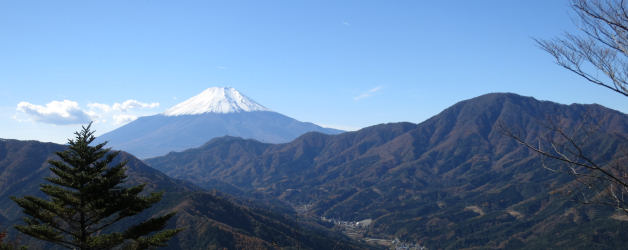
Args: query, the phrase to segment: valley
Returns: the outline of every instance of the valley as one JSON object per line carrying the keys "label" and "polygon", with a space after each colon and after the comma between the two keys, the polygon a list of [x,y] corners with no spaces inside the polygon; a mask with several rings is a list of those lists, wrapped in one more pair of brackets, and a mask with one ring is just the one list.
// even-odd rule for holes
{"label": "valley", "polygon": [[[147,164],[175,178],[187,180],[206,188],[217,188],[212,183],[218,181],[227,183],[245,193],[257,193],[291,204],[300,204],[301,212],[312,217],[334,218],[338,221],[353,222],[370,219],[369,234],[386,236],[424,245],[430,248],[452,248],[478,246],[500,247],[523,242],[554,242],[555,237],[548,238],[534,228],[542,228],[575,240],[562,244],[593,244],[574,239],[586,236],[586,231],[564,233],[562,228],[575,222],[564,215],[567,208],[577,216],[590,218],[579,223],[601,230],[610,235],[625,233],[623,224],[610,218],[614,211],[603,208],[580,206],[560,194],[568,187],[574,184],[572,178],[545,170],[541,164],[560,164],[546,162],[504,134],[503,127],[522,132],[526,138],[533,138],[543,132],[543,121],[548,115],[559,114],[556,118],[567,124],[576,124],[582,114],[592,115],[603,131],[589,138],[588,145],[604,145],[603,152],[619,152],[628,133],[628,120],[624,114],[593,105],[561,105],[512,94],[496,93],[460,102],[421,124],[401,123],[384,124],[338,135],[308,133],[287,144],[269,144],[233,137],[215,138],[201,147],[146,160]],[[592,154],[607,157],[614,157],[594,150]],[[605,216],[588,217],[589,212]],[[608,231],[607,226],[615,229]]]}

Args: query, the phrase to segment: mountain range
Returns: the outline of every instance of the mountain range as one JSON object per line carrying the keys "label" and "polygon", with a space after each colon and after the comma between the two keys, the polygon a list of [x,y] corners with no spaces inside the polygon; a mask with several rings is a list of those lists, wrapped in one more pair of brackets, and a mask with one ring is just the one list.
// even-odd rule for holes
{"label": "mountain range", "polygon": [[[120,230],[123,225],[134,224],[155,215],[167,213],[174,210],[178,213],[169,222],[168,228],[181,228],[185,229],[169,242],[167,249],[270,249],[283,248],[328,249],[335,247],[350,249],[362,249],[371,247],[352,241],[345,237],[335,235],[326,228],[304,219],[297,222],[294,213],[284,210],[279,210],[253,204],[214,192],[207,192],[196,186],[187,182],[173,179],[150,167],[131,155],[123,152],[116,160],[121,161],[128,161],[127,168],[128,179],[125,183],[130,185],[144,183],[148,192],[165,191],[162,201],[138,215],[119,222],[114,230]],[[53,245],[47,245],[42,242],[18,233],[10,225],[23,224],[21,210],[9,197],[14,196],[20,197],[26,195],[43,196],[38,186],[46,181],[43,179],[51,174],[46,161],[54,157],[54,152],[65,150],[65,146],[51,143],[43,143],[35,141],[22,141],[1,139],[0,144],[0,232],[8,230],[9,240],[28,245],[30,249],[54,249]]]}
{"label": "mountain range", "polygon": [[186,180],[206,188],[220,188],[226,185],[225,192],[256,193],[273,197],[299,208],[304,208],[306,214],[343,221],[373,220],[363,237],[385,237],[420,243],[430,248],[565,248],[622,248],[628,244],[628,224],[611,209],[593,206],[579,206],[566,195],[576,184],[571,176],[548,171],[543,164],[558,166],[559,162],[549,162],[505,135],[508,130],[532,142],[545,135],[550,124],[555,124],[575,133],[585,119],[597,127],[582,144],[594,161],[603,162],[618,157],[626,146],[628,135],[628,118],[625,114],[596,105],[563,105],[507,93],[494,93],[460,102],[419,124],[405,123],[383,124],[337,135],[329,135],[313,132],[305,134],[288,143],[273,144],[233,137],[216,138],[200,147],[144,160],[147,164],[175,178]]}
{"label": "mountain range", "polygon": [[[508,133],[513,133],[529,142],[547,146],[538,138],[548,138],[551,126],[558,126],[578,138],[577,142],[592,160],[603,165],[622,157],[628,145],[628,116],[600,105],[560,104],[507,93],[494,93],[459,102],[420,124],[404,122],[382,124],[339,134],[308,132],[289,142],[273,144],[249,138],[230,136],[215,137],[198,147],[141,160],[123,152],[121,159],[129,160],[129,183],[148,183],[149,190],[165,190],[164,200],[141,215],[138,220],[177,209],[177,216],[168,227],[189,227],[169,244],[172,249],[243,248],[365,249],[379,247],[365,242],[404,242],[433,249],[621,249],[628,245],[628,217],[606,206],[584,206],[573,201],[572,192],[581,185],[571,176],[546,169],[562,166],[560,162],[548,160],[518,144]],[[30,141],[0,140],[0,224],[11,225],[19,222],[20,210],[7,197],[39,193],[38,186],[49,173],[45,162],[55,152],[65,149],[63,145]],[[176,117],[270,112],[241,98],[234,97],[209,113],[182,108],[194,106],[204,101],[193,101],[166,112]],[[229,112],[237,109],[238,103],[247,104],[238,112]],[[341,231],[353,239],[342,236]]]}
{"label": "mountain range", "polygon": [[212,87],[168,109],[164,113],[150,116],[141,117],[119,128],[99,136],[98,142],[108,141],[112,148],[128,152],[138,157],[143,158],[158,156],[173,151],[179,151],[199,146],[213,138],[227,135],[253,139],[269,143],[279,143],[288,142],[307,132],[314,131],[330,134],[337,134],[344,131],[321,127],[312,123],[302,122],[270,110],[232,88],[224,87]]}

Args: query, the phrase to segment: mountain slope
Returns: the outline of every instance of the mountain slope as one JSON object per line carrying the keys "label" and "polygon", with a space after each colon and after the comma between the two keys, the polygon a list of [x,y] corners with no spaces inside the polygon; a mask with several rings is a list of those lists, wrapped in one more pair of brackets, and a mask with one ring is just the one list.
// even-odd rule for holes
{"label": "mountain slope", "polygon": [[[504,247],[519,248],[528,246],[562,248],[585,247],[614,247],[626,243],[622,240],[608,240],[628,235],[627,223],[609,218],[614,212],[603,208],[578,206],[562,195],[573,183],[569,176],[550,172],[541,167],[542,158],[518,144],[511,138],[504,136],[504,129],[515,131],[531,141],[544,133],[548,119],[563,127],[574,129],[585,117],[600,127],[584,145],[597,161],[605,162],[618,156],[625,145],[628,132],[628,116],[597,105],[563,105],[510,94],[489,94],[459,103],[418,125],[407,123],[384,124],[338,135],[306,134],[287,144],[271,145],[230,138],[216,139],[199,148],[145,160],[148,164],[172,176],[192,181],[202,186],[216,178],[250,192],[258,192],[278,198],[297,206],[308,204],[310,215],[347,220],[374,219],[368,234],[395,237],[424,244],[429,248]],[[545,162],[553,166],[559,163]]]}
{"label": "mountain slope", "polygon": [[[279,247],[298,247],[312,249],[330,248],[335,245],[351,249],[360,249],[368,246],[352,242],[345,238],[334,236],[321,226],[297,224],[292,214],[279,214],[266,208],[249,204],[245,206],[236,202],[232,199],[217,193],[208,193],[189,183],[172,179],[158,171],[149,167],[131,155],[123,153],[116,160],[127,160],[128,184],[146,183],[147,191],[165,191],[163,200],[139,215],[119,222],[118,226],[129,225],[158,214],[163,214],[176,209],[177,214],[169,223],[168,227],[180,227],[187,228],[169,242],[168,249],[204,249],[225,247],[231,249],[239,248],[272,249]],[[66,146],[55,144],[32,141],[0,140],[0,219],[0,231],[12,225],[21,223],[21,209],[8,197],[30,195],[42,195],[38,187],[50,173],[46,160],[53,157],[54,152],[64,150]],[[22,235],[21,240],[34,249],[50,248],[41,242]],[[19,234],[11,229],[8,234],[13,237]]]}
{"label": "mountain slope", "polygon": [[287,142],[307,132],[314,131],[330,134],[336,134],[343,131],[327,128],[323,128],[312,123],[302,122],[269,110],[231,88],[209,88],[200,94],[185,101],[167,110],[164,114],[142,117],[113,131],[104,134],[98,138],[99,142],[108,141],[111,147],[129,152],[141,158],[152,157],[165,154],[172,151],[180,151],[199,146],[213,138],[228,135],[254,139],[262,142],[275,143]]}

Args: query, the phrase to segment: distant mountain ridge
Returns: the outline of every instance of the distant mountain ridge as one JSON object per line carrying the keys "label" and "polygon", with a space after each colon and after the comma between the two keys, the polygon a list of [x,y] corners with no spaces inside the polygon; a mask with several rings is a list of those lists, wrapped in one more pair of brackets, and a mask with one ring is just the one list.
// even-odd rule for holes
{"label": "distant mountain ridge", "polygon": [[110,132],[104,134],[97,138],[98,142],[108,141],[111,147],[129,152],[138,157],[143,158],[158,156],[173,151],[180,151],[199,146],[213,138],[227,135],[253,139],[263,142],[274,143],[281,143],[288,142],[305,133],[313,131],[330,134],[337,134],[344,131],[321,127],[312,123],[302,122],[270,110],[250,99],[232,88],[209,88],[198,95],[180,103],[160,114],[151,116],[141,117],[134,121]]}
{"label": "distant mountain ridge", "polygon": [[573,182],[570,176],[549,172],[542,167],[542,158],[503,134],[506,127],[532,142],[544,133],[545,123],[550,120],[567,129],[574,129],[582,119],[589,119],[600,128],[583,146],[593,155],[594,160],[603,162],[618,156],[627,145],[628,131],[628,118],[625,114],[596,105],[563,105],[508,93],[493,93],[460,102],[419,124],[405,123],[383,124],[337,135],[328,135],[312,132],[301,136],[290,143],[274,145],[231,137],[217,138],[197,148],[144,160],[150,165],[173,177],[191,181],[201,186],[211,186],[216,179],[249,192],[260,192],[296,205],[308,204],[310,215],[349,220],[374,219],[369,232],[421,243],[429,248],[537,248],[617,248],[628,244],[628,224],[612,218],[613,210],[589,206],[581,207],[560,196]]}
{"label": "distant mountain ridge", "polygon": [[[131,155],[122,152],[116,161],[127,160],[127,184],[146,184],[147,191],[164,191],[164,198],[146,211],[114,225],[127,225],[159,214],[163,214],[174,210],[178,213],[169,221],[168,228],[186,228],[169,242],[167,249],[272,249],[283,248],[328,249],[335,246],[348,249],[359,249],[370,248],[370,246],[351,241],[347,238],[335,236],[329,231],[319,226],[303,221],[294,221],[292,213],[282,214],[277,211],[272,211],[265,207],[249,203],[243,205],[219,193],[207,192],[188,182],[173,179],[150,167]],[[0,140],[0,232],[8,230],[10,240],[20,236],[20,244],[27,244],[30,249],[59,249],[14,231],[12,225],[23,223],[21,209],[8,197],[30,195],[41,196],[40,184],[46,182],[43,178],[50,175],[49,165],[46,161],[54,156],[54,152],[65,150],[65,146],[52,143],[43,143],[35,141]]]}

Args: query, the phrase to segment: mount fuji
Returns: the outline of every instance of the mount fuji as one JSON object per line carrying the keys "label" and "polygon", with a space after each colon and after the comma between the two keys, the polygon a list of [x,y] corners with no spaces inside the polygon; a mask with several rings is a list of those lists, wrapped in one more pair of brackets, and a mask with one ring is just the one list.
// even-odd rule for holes
{"label": "mount fuji", "polygon": [[151,116],[142,117],[119,128],[104,134],[97,138],[98,142],[108,141],[108,146],[116,150],[123,150],[141,158],[146,158],[163,155],[173,151],[179,151],[200,146],[216,137],[227,136],[233,136],[256,140],[268,143],[283,143],[288,142],[305,133],[314,131],[329,134],[337,134],[344,131],[328,128],[324,128],[312,123],[302,122],[273,111],[250,99],[233,88],[225,87],[212,87],[168,109],[163,113]]}

